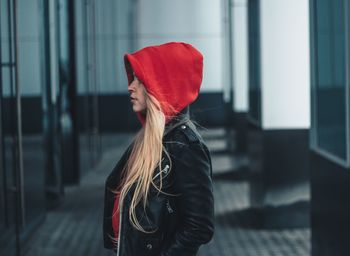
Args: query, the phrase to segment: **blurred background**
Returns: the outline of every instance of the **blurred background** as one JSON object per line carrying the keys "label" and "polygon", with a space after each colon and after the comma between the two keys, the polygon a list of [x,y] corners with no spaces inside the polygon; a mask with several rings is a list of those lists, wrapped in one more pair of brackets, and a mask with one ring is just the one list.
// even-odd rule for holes
{"label": "blurred background", "polygon": [[350,219],[350,140],[349,136],[350,4],[347,0],[55,0],[0,0],[0,255],[52,256],[57,255],[115,255],[102,247],[102,225],[104,182],[140,126],[129,101],[123,55],[149,45],[156,45],[171,41],[182,41],[192,44],[204,54],[204,75],[200,96],[191,106],[191,118],[200,124],[199,130],[210,149],[213,165],[215,208],[215,233],[212,240],[200,248],[198,255],[259,256],[302,256],[349,255]]}

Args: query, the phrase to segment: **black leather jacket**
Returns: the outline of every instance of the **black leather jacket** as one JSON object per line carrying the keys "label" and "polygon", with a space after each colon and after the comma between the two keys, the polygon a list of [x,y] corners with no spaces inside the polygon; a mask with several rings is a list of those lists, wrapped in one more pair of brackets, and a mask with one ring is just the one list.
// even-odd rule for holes
{"label": "black leather jacket", "polygon": [[[128,213],[133,189],[129,193],[121,212],[120,237],[119,248],[114,248],[109,236],[113,236],[111,215],[114,202],[113,194],[106,187],[115,188],[120,180],[120,172],[127,159],[130,145],[107,179],[105,185],[104,215],[103,232],[105,249],[113,249],[119,256],[137,256],[150,255],[173,256],[188,256],[196,255],[200,245],[207,243],[211,240],[214,232],[214,204],[212,182],[212,166],[209,151],[193,124],[188,118],[188,111],[186,115],[172,120],[166,127],[163,144],[169,153],[171,160],[163,153],[164,159],[162,163],[162,191],[178,195],[174,196],[160,193],[151,185],[145,212],[141,202],[136,208],[137,218],[144,229],[148,231],[158,229],[153,233],[144,233],[134,228],[129,221]],[[160,172],[158,167],[154,172],[154,182],[159,185],[160,179]]]}

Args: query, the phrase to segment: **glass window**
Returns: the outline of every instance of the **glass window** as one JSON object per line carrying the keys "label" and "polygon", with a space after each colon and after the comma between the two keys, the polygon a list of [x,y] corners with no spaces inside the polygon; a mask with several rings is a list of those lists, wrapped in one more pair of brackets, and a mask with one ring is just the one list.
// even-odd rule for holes
{"label": "glass window", "polygon": [[314,1],[314,15],[313,19],[314,25],[314,42],[313,47],[315,47],[313,59],[315,67],[314,70],[314,82],[313,92],[315,104],[314,115],[316,138],[316,147],[329,154],[343,160],[347,160],[346,140],[346,80],[345,47],[345,26],[344,1],[322,0]]}
{"label": "glass window", "polygon": [[0,154],[0,179],[1,201],[0,236],[5,234],[9,248],[15,248],[15,237],[25,237],[31,233],[39,223],[43,221],[46,210],[45,197],[45,152],[43,146],[44,141],[42,115],[42,84],[40,66],[40,52],[39,9],[39,0],[30,1],[1,1],[0,16],[0,99],[1,106],[0,123]]}

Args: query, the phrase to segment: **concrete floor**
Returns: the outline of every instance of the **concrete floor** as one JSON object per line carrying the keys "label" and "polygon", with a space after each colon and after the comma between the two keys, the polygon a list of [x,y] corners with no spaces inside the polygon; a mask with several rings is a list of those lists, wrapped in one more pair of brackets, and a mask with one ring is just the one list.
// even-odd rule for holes
{"label": "concrete floor", "polygon": [[[214,181],[215,213],[216,218],[214,238],[209,243],[201,247],[198,255],[203,256],[284,256],[302,256],[310,255],[310,229],[274,230],[264,230],[257,228],[257,216],[249,207],[248,197],[249,193],[248,182],[244,175],[233,173],[232,169],[247,162],[246,158],[236,158],[224,153],[216,154],[212,154]],[[77,256],[116,255],[111,251],[104,249],[102,239],[102,225],[104,180],[112,169],[131,140],[131,134],[119,134],[117,135],[104,135],[102,142],[104,149],[102,159],[94,169],[86,173],[81,182],[80,186],[71,187],[66,189],[66,196],[64,202],[56,209],[48,213],[45,222],[25,246],[25,256]],[[222,129],[204,131],[203,135],[211,151],[219,151],[225,148],[225,135]]]}

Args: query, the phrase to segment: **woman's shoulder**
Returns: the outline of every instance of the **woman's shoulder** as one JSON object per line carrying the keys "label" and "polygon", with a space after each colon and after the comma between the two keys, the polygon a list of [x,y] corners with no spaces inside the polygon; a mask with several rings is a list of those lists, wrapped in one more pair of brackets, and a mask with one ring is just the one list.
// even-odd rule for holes
{"label": "woman's shoulder", "polygon": [[172,131],[168,133],[164,140],[165,144],[173,144],[185,146],[185,145],[190,146],[188,145],[196,144],[205,145],[204,141],[202,137],[198,131],[196,125],[190,120],[187,121],[175,127]]}

